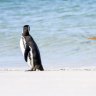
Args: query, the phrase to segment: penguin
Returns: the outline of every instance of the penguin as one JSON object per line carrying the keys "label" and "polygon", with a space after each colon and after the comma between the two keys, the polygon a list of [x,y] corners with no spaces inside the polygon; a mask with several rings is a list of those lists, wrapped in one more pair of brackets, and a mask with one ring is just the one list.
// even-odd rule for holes
{"label": "penguin", "polygon": [[25,60],[27,62],[31,69],[27,71],[34,71],[39,70],[40,71],[44,71],[44,69],[42,65],[40,54],[39,48],[38,47],[32,36],[29,34],[30,28],[30,26],[28,25],[24,25],[23,28],[22,37],[21,35],[20,43],[20,47]]}

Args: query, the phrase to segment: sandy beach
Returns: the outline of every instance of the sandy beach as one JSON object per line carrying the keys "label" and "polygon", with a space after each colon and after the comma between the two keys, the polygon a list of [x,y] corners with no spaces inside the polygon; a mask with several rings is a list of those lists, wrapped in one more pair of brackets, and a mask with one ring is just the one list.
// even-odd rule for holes
{"label": "sandy beach", "polygon": [[38,71],[33,72],[17,71],[12,70],[6,71],[2,70],[1,72],[0,70],[0,96],[96,96],[96,71],[84,71],[86,70],[78,71],[42,71],[44,72]]}

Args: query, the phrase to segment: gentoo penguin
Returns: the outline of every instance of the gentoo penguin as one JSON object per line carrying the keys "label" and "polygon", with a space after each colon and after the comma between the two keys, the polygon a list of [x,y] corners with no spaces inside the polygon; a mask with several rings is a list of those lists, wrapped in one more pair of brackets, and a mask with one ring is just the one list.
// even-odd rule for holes
{"label": "gentoo penguin", "polygon": [[29,33],[30,29],[30,26],[29,25],[25,25],[23,28],[23,32],[20,40],[20,47],[23,54],[25,60],[31,68],[29,71],[34,71],[38,70],[43,71],[44,70],[42,64],[39,50],[37,45],[32,37]]}

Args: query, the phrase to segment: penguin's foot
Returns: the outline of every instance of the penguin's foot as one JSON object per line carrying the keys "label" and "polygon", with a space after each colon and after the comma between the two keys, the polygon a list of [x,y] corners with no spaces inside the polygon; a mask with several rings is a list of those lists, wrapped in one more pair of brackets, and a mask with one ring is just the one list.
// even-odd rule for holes
{"label": "penguin's foot", "polygon": [[30,70],[33,71],[44,71],[43,67],[42,66],[38,66],[38,65],[34,67]]}
{"label": "penguin's foot", "polygon": [[36,65],[31,68],[31,69],[25,71],[44,71],[43,67],[41,66]]}
{"label": "penguin's foot", "polygon": [[35,71],[44,71],[43,67],[38,65],[37,65],[34,67]]}
{"label": "penguin's foot", "polygon": [[26,71],[42,71],[39,69],[31,68],[33,69],[25,70]]}

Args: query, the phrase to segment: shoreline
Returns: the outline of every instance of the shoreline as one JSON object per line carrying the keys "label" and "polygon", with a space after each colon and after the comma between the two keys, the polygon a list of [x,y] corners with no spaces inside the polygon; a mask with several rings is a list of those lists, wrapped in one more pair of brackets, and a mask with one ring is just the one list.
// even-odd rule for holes
{"label": "shoreline", "polygon": [[[44,71],[51,71],[52,72],[52,71],[96,71],[96,68],[95,67],[89,68],[89,67],[84,67],[84,68],[45,69]],[[28,68],[18,68],[17,67],[15,68],[13,67],[13,68],[0,68],[0,71],[22,71],[22,72],[26,72],[28,70]],[[36,72],[36,71],[29,71],[29,72]],[[38,72],[38,71],[37,72]]]}

